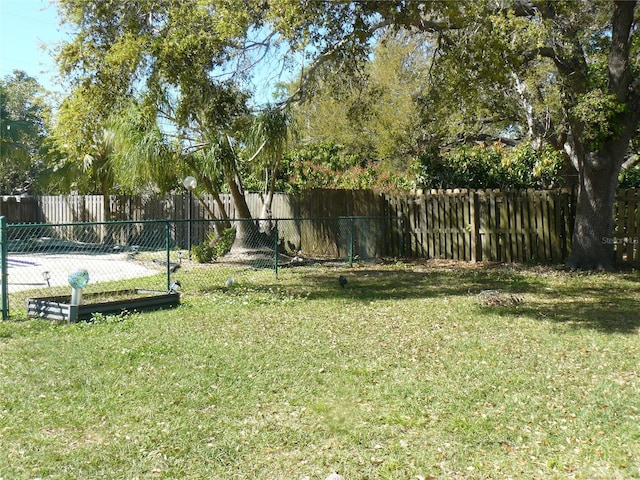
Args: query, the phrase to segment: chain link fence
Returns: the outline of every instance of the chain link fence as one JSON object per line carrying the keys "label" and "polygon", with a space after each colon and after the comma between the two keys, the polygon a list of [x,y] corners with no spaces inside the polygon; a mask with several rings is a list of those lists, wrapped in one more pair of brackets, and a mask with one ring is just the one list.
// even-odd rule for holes
{"label": "chain link fence", "polygon": [[230,284],[257,285],[277,279],[282,270],[320,265],[346,267],[356,262],[391,256],[403,256],[404,227],[398,218],[377,217],[295,218],[264,221],[244,220],[161,220],[58,224],[8,224],[2,216],[1,234],[2,300],[3,318],[26,315],[26,299],[70,295],[69,274],[83,268],[89,273],[89,282],[83,290],[84,296],[127,289],[142,289],[166,293],[180,285],[183,295],[206,288],[228,288]]}

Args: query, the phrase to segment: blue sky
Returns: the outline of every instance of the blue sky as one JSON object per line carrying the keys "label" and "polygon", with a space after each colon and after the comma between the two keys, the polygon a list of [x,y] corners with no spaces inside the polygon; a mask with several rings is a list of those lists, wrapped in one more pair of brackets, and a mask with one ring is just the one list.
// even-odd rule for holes
{"label": "blue sky", "polygon": [[[0,0],[0,78],[10,75],[15,70],[23,70],[29,75],[36,78],[45,89],[54,92],[62,92],[62,88],[55,80],[56,68],[50,52],[57,43],[69,38],[69,31],[60,26],[55,4],[50,0]],[[278,80],[293,78],[292,72],[282,72],[281,56],[283,52],[276,49],[258,70],[252,86],[254,90],[257,103],[262,104],[273,100],[271,96]]]}
{"label": "blue sky", "polygon": [[41,85],[51,91],[60,91],[60,87],[55,83],[55,65],[47,49],[66,38],[66,34],[59,25],[55,6],[51,4],[49,0],[0,0],[0,78],[11,74],[15,70],[23,70],[29,75],[38,79]]}

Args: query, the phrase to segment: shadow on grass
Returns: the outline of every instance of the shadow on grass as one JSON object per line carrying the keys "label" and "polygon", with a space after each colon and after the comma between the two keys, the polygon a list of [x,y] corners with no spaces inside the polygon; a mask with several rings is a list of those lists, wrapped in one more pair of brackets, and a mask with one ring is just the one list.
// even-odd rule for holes
{"label": "shadow on grass", "polygon": [[[219,291],[231,295],[246,295],[252,293],[304,298],[311,300],[344,300],[367,303],[372,301],[456,297],[470,304],[470,308],[477,308],[480,315],[485,311],[501,315],[512,315],[612,333],[636,334],[640,328],[640,311],[637,306],[640,299],[640,278],[635,274],[585,274],[564,272],[562,267],[521,266],[488,264],[472,264],[432,265],[428,263],[409,265],[363,265],[355,268],[297,269],[279,279],[271,278],[264,282],[247,285],[228,291],[220,287],[199,290],[203,292]],[[484,307],[475,302],[477,293],[494,289],[523,296],[523,301],[519,305],[508,307]],[[341,274],[348,280],[343,288],[338,281]]]}
{"label": "shadow on grass", "polygon": [[523,316],[538,320],[550,321],[581,328],[595,329],[610,333],[637,334],[640,328],[640,311],[638,307],[640,298],[640,279],[635,275],[624,274],[584,275],[565,272],[560,268],[547,267],[541,270],[487,265],[473,268],[404,270],[367,269],[342,272],[348,282],[343,289],[338,282],[339,271],[332,275],[318,274],[306,276],[304,280],[317,287],[309,293],[308,298],[341,298],[365,302],[387,299],[392,300],[447,297],[474,297],[481,291],[494,289],[523,296],[523,302],[515,307],[476,307],[483,310],[487,309],[499,314]]}
{"label": "shadow on grass", "polygon": [[583,328],[594,329],[608,333],[638,334],[640,330],[640,312],[638,308],[638,293],[631,295],[627,292],[613,292],[604,288],[600,290],[590,289],[586,292],[573,292],[569,289],[552,295],[530,298],[517,307],[517,315],[564,324],[577,328]]}
{"label": "shadow on grass", "polygon": [[310,294],[309,298],[348,298],[357,301],[368,301],[390,299],[432,298],[450,296],[466,296],[475,295],[483,290],[498,289],[516,293],[527,293],[539,288],[531,278],[525,278],[517,272],[486,270],[482,269],[450,271],[427,270],[399,270],[365,269],[342,273],[348,281],[342,289],[338,280],[340,273],[329,276],[322,274],[306,276],[307,280],[313,282],[318,288]]}

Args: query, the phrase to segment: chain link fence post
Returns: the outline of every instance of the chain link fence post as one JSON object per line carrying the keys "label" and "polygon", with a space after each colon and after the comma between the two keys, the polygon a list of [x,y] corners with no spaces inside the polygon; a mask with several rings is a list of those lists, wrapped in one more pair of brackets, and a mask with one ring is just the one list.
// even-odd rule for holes
{"label": "chain link fence post", "polygon": [[350,218],[349,216],[350,231],[349,236],[350,234],[349,243],[349,267],[353,267],[354,254],[355,230],[355,219],[352,215]]}
{"label": "chain link fence post", "polygon": [[[165,257],[166,263],[166,289],[168,293],[171,289],[171,265],[170,261],[171,239],[171,229],[170,222],[168,219],[165,223],[165,239],[166,259]],[[190,256],[190,250],[189,253]]]}
{"label": "chain link fence post", "polygon": [[7,221],[5,216],[0,216],[0,270],[1,292],[2,320],[7,320],[9,314],[8,299],[8,271],[7,248],[8,237],[7,230]]}
{"label": "chain link fence post", "polygon": [[279,230],[278,219],[275,219],[274,224],[274,228],[273,232],[274,236],[274,266],[276,280],[278,278],[279,260]]}

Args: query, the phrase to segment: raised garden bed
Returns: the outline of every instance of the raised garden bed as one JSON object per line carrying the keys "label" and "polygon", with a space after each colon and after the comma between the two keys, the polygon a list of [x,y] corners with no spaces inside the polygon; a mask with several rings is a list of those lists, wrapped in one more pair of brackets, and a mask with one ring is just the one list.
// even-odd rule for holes
{"label": "raised garden bed", "polygon": [[84,295],[81,305],[71,305],[71,295],[31,298],[27,298],[27,316],[74,322],[82,320],[89,320],[96,314],[118,314],[125,311],[131,312],[136,311],[148,311],[174,307],[180,304],[180,294],[173,292],[165,292],[137,289],[130,289],[88,294]]}

